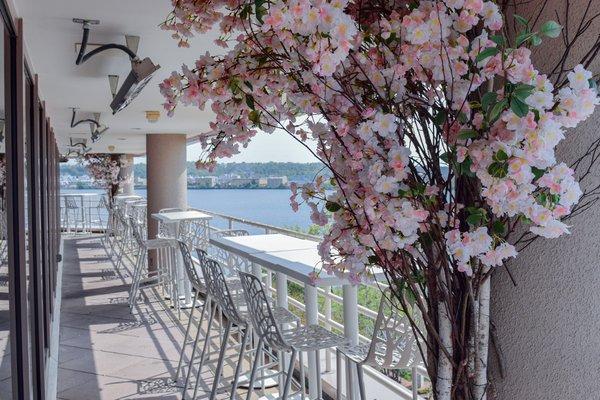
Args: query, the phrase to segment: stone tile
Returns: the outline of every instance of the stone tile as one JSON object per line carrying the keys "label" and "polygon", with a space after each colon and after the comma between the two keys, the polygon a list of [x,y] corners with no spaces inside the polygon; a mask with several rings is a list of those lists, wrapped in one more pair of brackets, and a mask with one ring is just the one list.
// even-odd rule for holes
{"label": "stone tile", "polygon": [[[58,398],[64,400],[144,399],[181,400],[182,382],[175,383],[171,379],[176,369],[188,319],[189,311],[183,310],[179,321],[177,314],[149,290],[144,291],[146,296],[131,312],[127,303],[131,266],[126,262],[126,267],[117,271],[97,238],[74,237],[65,241],[64,279],[59,362],[59,389]],[[207,399],[213,380],[214,357],[203,371],[198,399]],[[224,390],[217,395],[218,400],[229,398],[228,392]],[[226,375],[231,374],[231,366],[225,366]],[[215,343],[210,347],[216,352],[219,346]],[[240,391],[241,398],[245,398],[246,391]],[[188,389],[188,396],[192,395],[193,389]]]}
{"label": "stone tile", "polygon": [[108,376],[119,377],[117,371],[133,366],[141,361],[145,360],[143,357],[119,354],[117,353],[94,350],[85,353],[82,357],[76,358],[61,364],[62,368]]}
{"label": "stone tile", "polygon": [[63,368],[59,366],[58,375],[57,388],[57,392],[60,393],[64,391],[74,387],[80,385],[85,382],[93,380],[97,382],[97,375],[93,373],[86,373],[81,371],[77,371]]}
{"label": "stone tile", "polygon": [[0,380],[0,399],[2,399],[6,398],[7,400],[11,398],[12,396],[12,381],[10,377]]}

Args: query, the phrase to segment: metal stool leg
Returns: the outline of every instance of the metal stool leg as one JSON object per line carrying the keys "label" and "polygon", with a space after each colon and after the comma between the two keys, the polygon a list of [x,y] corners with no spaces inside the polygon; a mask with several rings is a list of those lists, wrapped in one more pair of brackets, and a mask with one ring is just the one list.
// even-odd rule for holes
{"label": "metal stool leg", "polygon": [[303,399],[306,392],[306,382],[304,360],[304,356],[303,352],[299,353],[300,373],[300,383]]}
{"label": "metal stool leg", "polygon": [[342,355],[340,351],[336,349],[336,399],[341,400],[342,398],[342,359],[341,361]]}
{"label": "metal stool leg", "polygon": [[[185,335],[184,340],[181,347],[180,356],[176,372],[174,379],[176,381],[178,380],[186,347],[189,338],[190,330],[192,324],[194,311],[195,311],[195,307],[191,309],[187,326]],[[198,294],[196,291],[194,298],[194,302],[196,302],[198,298]],[[205,303],[202,308],[201,317],[204,312]],[[199,329],[201,326],[201,320],[200,318]]]}
{"label": "metal stool leg", "polygon": [[346,376],[346,399],[349,400],[354,400],[352,383],[351,374],[351,370],[352,368],[350,359],[347,357],[345,357],[346,364],[346,368],[345,372]]}
{"label": "metal stool leg", "polygon": [[223,364],[224,362],[226,345],[229,339],[230,332],[232,324],[228,320],[224,330],[223,339],[221,345],[219,356],[214,378],[213,383],[211,394],[209,399],[213,400],[215,399],[223,368]]}
{"label": "metal stool leg", "polygon": [[247,340],[249,336],[249,327],[246,327],[242,339],[240,352],[237,365],[236,364],[236,369],[231,391],[230,400],[234,400],[237,389],[242,365],[246,346],[247,344]]}
{"label": "metal stool leg", "polygon": [[364,380],[364,374],[362,365],[358,364],[357,365],[357,371],[359,387],[360,395],[361,400],[367,400],[366,398]]}
{"label": "metal stool leg", "polygon": [[321,369],[320,360],[320,352],[321,351],[317,350],[315,351],[316,363],[317,387],[318,399],[322,399],[322,392],[323,394],[322,385]]}
{"label": "metal stool leg", "polygon": [[251,396],[253,392],[254,384],[256,375],[256,371],[259,363],[260,357],[262,355],[263,349],[263,339],[261,338],[258,342],[256,351],[255,358],[250,376],[247,395],[246,400],[251,400]]}
{"label": "metal stool leg", "polygon": [[[217,307],[214,303],[209,321],[206,335],[200,359],[200,363],[198,368],[194,390],[192,399],[195,399],[197,394],[198,389],[201,376],[202,369],[206,355],[206,351],[210,341],[210,333],[215,314]],[[190,367],[191,370],[191,364]],[[189,376],[189,370],[188,373]],[[209,351],[210,353],[210,348]]]}
{"label": "metal stool leg", "polygon": [[290,361],[286,376],[286,379],[284,391],[282,396],[282,400],[287,400],[291,385],[291,383],[293,375],[293,370],[297,352],[296,350],[293,350],[290,359]]}

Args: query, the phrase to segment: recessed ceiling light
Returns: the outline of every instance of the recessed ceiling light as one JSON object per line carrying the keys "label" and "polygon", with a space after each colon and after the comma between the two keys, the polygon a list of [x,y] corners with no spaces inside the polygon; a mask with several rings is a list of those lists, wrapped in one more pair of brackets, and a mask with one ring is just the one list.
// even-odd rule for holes
{"label": "recessed ceiling light", "polygon": [[160,117],[160,112],[158,111],[146,111],[145,114],[146,114],[146,118],[148,122],[153,123],[157,122]]}
{"label": "recessed ceiling light", "polygon": [[119,140],[124,141],[128,139],[124,138],[117,138],[117,140]]}
{"label": "recessed ceiling light", "polygon": [[138,127],[135,127],[131,128],[131,130],[140,130],[142,129]]}

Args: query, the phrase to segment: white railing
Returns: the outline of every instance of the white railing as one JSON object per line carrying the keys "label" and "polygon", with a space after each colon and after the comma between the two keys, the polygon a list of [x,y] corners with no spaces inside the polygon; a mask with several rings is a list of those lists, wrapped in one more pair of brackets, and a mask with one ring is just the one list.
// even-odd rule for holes
{"label": "white railing", "polygon": [[[214,212],[202,209],[196,209],[212,216],[210,229],[211,233],[235,229],[246,229],[252,234],[260,234],[278,233],[314,241],[320,241],[320,237],[300,232]],[[428,380],[427,370],[423,367],[417,367],[410,370],[412,377],[412,388],[410,389],[380,372],[370,368],[365,368],[366,375],[392,392],[400,398],[407,399],[423,399],[417,393],[424,385],[424,381]],[[334,306],[342,307],[344,298],[333,292],[331,287],[326,288],[317,288],[317,294],[323,301],[322,308],[318,314],[319,323],[327,329],[341,332],[345,331],[343,323],[336,321],[333,314]],[[357,307],[359,316],[370,320],[374,324],[378,311],[359,303]],[[265,285],[273,297],[277,299],[277,288],[273,285],[272,272],[263,269]],[[290,306],[305,315],[307,310],[304,302],[290,296],[287,292],[285,297]],[[335,365],[332,360],[335,355],[335,351],[330,351],[325,360],[325,371],[332,371]],[[359,342],[369,343],[371,338],[367,333],[358,331]],[[379,291],[386,287],[385,283],[376,282],[367,286]],[[299,288],[303,288],[304,284],[288,276],[287,279],[288,283],[296,284]]]}
{"label": "white railing", "polygon": [[[279,233],[291,236],[318,242],[322,238],[316,236],[290,229],[278,227],[245,219],[218,213],[208,210],[195,208],[193,209],[212,216],[213,218],[211,227],[211,231],[217,232],[223,230],[242,229],[246,229],[251,233],[263,233],[267,234],[272,233]],[[214,226],[215,222],[221,222],[223,226]]]}
{"label": "white railing", "polygon": [[[293,230],[270,225],[201,209],[195,210],[213,216],[208,230],[211,235],[228,230],[237,229],[247,230],[251,234],[263,234],[278,233],[318,242],[320,237]],[[428,380],[427,371],[421,367],[413,368],[410,372],[412,376],[412,389],[407,387],[378,371],[367,367],[364,372],[368,378],[377,383],[380,388],[384,388],[386,393],[390,393],[396,398],[410,400],[424,400],[418,393],[419,389],[425,388],[425,381]],[[324,328],[341,333],[345,331],[343,322],[336,320],[334,310],[341,311],[344,304],[344,298],[335,292],[331,286],[315,290],[311,296],[313,304],[318,304],[318,298],[322,299],[321,307],[317,306],[317,320]],[[291,305],[291,310],[306,316],[308,312],[306,303],[300,299],[289,296],[289,289],[282,296],[278,296],[277,285],[273,284],[273,272],[262,268],[264,282],[268,292],[275,298],[284,298],[285,304]],[[372,309],[363,304],[358,303],[356,308],[359,318],[370,320],[373,325],[377,316],[377,310]],[[324,372],[336,370],[334,361],[335,351],[325,352]],[[358,328],[358,340],[363,343],[368,343],[371,339],[370,332],[360,332],[360,322]],[[296,285],[299,291],[304,290],[305,285],[299,281],[287,276],[287,284]],[[377,294],[386,286],[382,283],[374,283],[363,287],[369,287]],[[333,388],[336,384],[334,378],[329,384]],[[247,260],[239,260],[241,266]]]}

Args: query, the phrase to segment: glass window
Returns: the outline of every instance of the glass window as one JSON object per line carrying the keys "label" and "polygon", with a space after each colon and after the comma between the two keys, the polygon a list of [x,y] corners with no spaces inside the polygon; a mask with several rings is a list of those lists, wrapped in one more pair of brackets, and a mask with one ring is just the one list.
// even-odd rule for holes
{"label": "glass window", "polygon": [[[10,190],[7,186],[6,150],[5,115],[6,108],[4,91],[5,87],[4,70],[4,61],[5,57],[4,44],[4,37],[0,42],[0,125],[1,129],[0,156],[0,387],[1,399],[6,393],[6,398],[10,398],[10,393],[12,393],[11,376],[11,351],[9,337],[10,335],[9,284],[8,251],[7,222],[7,197]],[[0,31],[4,31],[4,26],[0,23]]]}

